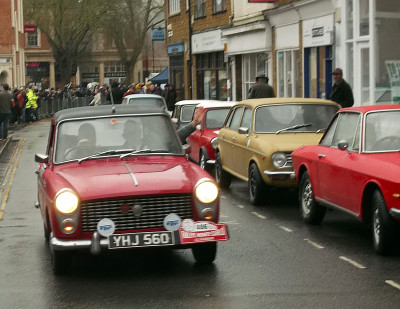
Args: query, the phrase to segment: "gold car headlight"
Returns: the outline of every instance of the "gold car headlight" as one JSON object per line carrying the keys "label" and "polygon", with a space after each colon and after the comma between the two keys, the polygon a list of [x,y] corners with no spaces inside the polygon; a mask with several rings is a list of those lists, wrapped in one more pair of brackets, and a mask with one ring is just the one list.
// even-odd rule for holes
{"label": "gold car headlight", "polygon": [[72,213],[78,208],[79,200],[78,196],[72,191],[65,189],[60,191],[59,191],[56,196],[55,203],[56,209],[62,213],[65,214],[70,214]]}
{"label": "gold car headlight", "polygon": [[280,168],[284,167],[287,162],[287,158],[285,153],[278,153],[280,152],[273,154],[271,158],[272,163],[276,168]]}
{"label": "gold car headlight", "polygon": [[202,182],[201,182],[196,186],[195,191],[196,198],[202,203],[208,204],[213,202],[217,199],[219,192],[218,187],[212,181],[206,180]]}

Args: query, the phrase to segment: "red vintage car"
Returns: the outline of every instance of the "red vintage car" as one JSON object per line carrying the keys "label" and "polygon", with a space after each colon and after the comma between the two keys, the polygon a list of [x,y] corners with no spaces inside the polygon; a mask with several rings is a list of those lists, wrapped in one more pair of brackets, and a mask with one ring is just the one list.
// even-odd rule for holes
{"label": "red vintage car", "polygon": [[191,134],[188,139],[191,148],[190,155],[190,159],[199,164],[201,168],[210,172],[215,164],[215,150],[212,146],[212,141],[217,138],[220,129],[223,125],[226,117],[230,109],[236,102],[228,101],[204,101],[195,107],[202,107],[205,109],[205,116],[203,121],[196,127],[196,131]]}
{"label": "red vintage car", "polygon": [[326,208],[332,208],[340,210],[368,223],[372,226],[374,249],[380,254],[389,253],[398,239],[397,230],[400,217],[400,105],[377,105],[341,109],[333,118],[327,130],[318,145],[300,147],[291,154],[297,179],[300,183],[299,192],[300,207],[304,221],[311,224],[318,224],[323,220]]}
{"label": "red vintage car", "polygon": [[129,105],[91,107],[68,109],[55,114],[51,121],[46,155],[35,154],[35,159],[38,163],[38,207],[43,218],[45,238],[49,241],[54,273],[59,274],[68,271],[72,253],[77,250],[90,251],[93,255],[108,250],[160,246],[191,248],[196,261],[200,263],[211,263],[215,259],[217,247],[216,242],[228,239],[227,226],[219,222],[219,190],[209,174],[187,159],[180,140],[167,112],[160,108]]}

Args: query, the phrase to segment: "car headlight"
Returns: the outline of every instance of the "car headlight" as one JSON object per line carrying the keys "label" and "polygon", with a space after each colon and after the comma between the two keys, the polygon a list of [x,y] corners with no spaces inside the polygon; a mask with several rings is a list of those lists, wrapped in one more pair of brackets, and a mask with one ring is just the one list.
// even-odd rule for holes
{"label": "car headlight", "polygon": [[213,202],[217,199],[219,192],[218,187],[212,182],[207,180],[198,184],[195,189],[195,194],[197,199],[202,203],[208,204]]}
{"label": "car headlight", "polygon": [[282,168],[287,162],[287,158],[285,153],[276,153],[272,155],[271,160],[273,165],[277,168]]}
{"label": "car headlight", "polygon": [[211,145],[213,149],[217,149],[218,143],[218,137],[214,137],[211,141]]}
{"label": "car headlight", "polygon": [[62,213],[65,214],[70,214],[74,212],[78,207],[79,201],[78,196],[72,191],[64,189],[64,190],[59,191],[56,196],[55,203],[56,209]]}

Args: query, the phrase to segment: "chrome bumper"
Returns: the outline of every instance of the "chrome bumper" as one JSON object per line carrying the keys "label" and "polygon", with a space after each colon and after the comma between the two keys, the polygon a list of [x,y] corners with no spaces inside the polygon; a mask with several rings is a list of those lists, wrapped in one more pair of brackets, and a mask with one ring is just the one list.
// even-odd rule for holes
{"label": "chrome bumper", "polygon": [[293,171],[271,171],[265,170],[263,173],[268,176],[270,177],[275,176],[286,176],[290,179],[295,179],[295,172]]}
{"label": "chrome bumper", "polygon": [[391,208],[389,212],[394,218],[399,219],[400,219],[400,209]]}
{"label": "chrome bumper", "polygon": [[51,233],[50,240],[50,245],[53,250],[58,251],[79,250],[86,249],[90,249],[90,252],[95,255],[100,253],[101,248],[108,248],[108,240],[104,238],[102,240],[97,232],[94,232],[91,240],[86,239],[84,240],[62,240],[55,237]]}

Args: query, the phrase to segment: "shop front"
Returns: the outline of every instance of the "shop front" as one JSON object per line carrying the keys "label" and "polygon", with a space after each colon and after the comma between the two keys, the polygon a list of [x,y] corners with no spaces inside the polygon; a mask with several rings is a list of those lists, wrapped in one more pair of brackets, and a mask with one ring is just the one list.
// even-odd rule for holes
{"label": "shop front", "polygon": [[271,29],[270,24],[266,21],[260,21],[223,30],[223,34],[227,41],[227,49],[229,77],[232,81],[232,100],[239,101],[248,97],[250,87],[254,84],[254,80],[257,75],[264,74],[270,77],[269,84],[273,85],[272,70],[272,48]]}
{"label": "shop front", "polygon": [[184,67],[184,42],[176,42],[168,45],[169,69],[169,84],[175,87],[176,91],[177,97],[176,101],[185,100],[185,90]]}
{"label": "shop front", "polygon": [[50,85],[50,63],[48,62],[25,62],[26,79],[26,83],[30,84],[34,84],[40,88],[48,88]]}

